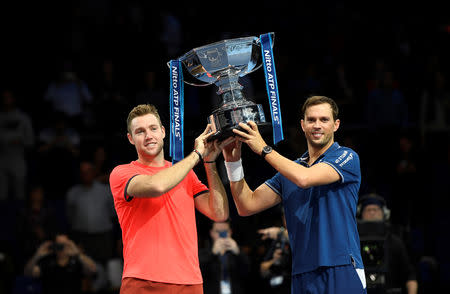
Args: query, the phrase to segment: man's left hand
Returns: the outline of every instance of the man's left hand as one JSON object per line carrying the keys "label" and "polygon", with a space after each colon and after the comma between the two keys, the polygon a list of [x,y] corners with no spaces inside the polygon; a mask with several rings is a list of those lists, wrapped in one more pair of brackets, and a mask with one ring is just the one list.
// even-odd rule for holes
{"label": "man's left hand", "polygon": [[215,140],[211,142],[205,142],[205,151],[203,160],[206,161],[215,161],[219,154],[222,152],[223,148],[234,141],[234,137],[230,137],[220,142],[217,141],[219,140]]}
{"label": "man's left hand", "polygon": [[239,123],[239,126],[245,131],[241,131],[237,129],[233,129],[233,132],[239,136],[238,140],[245,143],[250,147],[252,151],[258,154],[261,154],[263,147],[267,145],[265,141],[263,139],[259,131],[258,127],[256,123],[252,121],[247,122],[249,123]]}

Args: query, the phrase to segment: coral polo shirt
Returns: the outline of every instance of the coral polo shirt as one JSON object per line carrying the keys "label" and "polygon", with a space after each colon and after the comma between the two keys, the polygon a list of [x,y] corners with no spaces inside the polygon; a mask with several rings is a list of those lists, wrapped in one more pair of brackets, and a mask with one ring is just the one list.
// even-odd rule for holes
{"label": "coral polo shirt", "polygon": [[131,197],[124,192],[132,176],[146,174],[151,175],[171,166],[171,162],[165,161],[165,167],[149,167],[134,161],[130,163],[117,166],[110,174],[110,185],[114,200],[114,204],[122,231],[123,245],[124,266],[122,278],[130,277],[165,283],[182,284],[202,284],[202,278],[199,266],[197,236],[194,199],[197,195],[208,192],[208,188],[200,182],[195,173],[191,170],[185,178],[175,187],[166,193],[158,197],[146,198]]}

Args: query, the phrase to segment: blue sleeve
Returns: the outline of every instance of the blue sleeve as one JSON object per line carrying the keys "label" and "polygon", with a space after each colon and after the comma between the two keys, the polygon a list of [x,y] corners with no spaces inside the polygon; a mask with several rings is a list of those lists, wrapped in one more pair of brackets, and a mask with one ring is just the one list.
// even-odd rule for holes
{"label": "blue sleeve", "polygon": [[360,166],[360,162],[358,154],[350,148],[340,148],[325,158],[321,161],[328,164],[332,167],[338,172],[341,178],[341,183],[359,182],[361,177]]}
{"label": "blue sleeve", "polygon": [[282,194],[281,175],[279,172],[276,174],[270,180],[269,178],[266,182],[265,180],[265,184],[269,187],[276,193],[281,196]]}

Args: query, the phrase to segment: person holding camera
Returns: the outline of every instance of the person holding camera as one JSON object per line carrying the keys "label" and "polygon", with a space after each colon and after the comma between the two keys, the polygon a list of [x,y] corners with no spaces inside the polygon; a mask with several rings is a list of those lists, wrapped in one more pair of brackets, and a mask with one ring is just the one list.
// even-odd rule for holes
{"label": "person holding camera", "polygon": [[272,241],[263,260],[260,264],[260,273],[263,278],[268,281],[270,288],[269,293],[285,294],[290,293],[292,258],[289,243],[289,239],[286,228],[282,226],[280,227],[271,227],[258,230],[261,235],[261,240],[266,240],[271,239]]}
{"label": "person holding camera", "polygon": [[[418,294],[418,284],[416,276],[416,271],[408,254],[406,246],[403,240],[397,235],[390,231],[389,221],[390,211],[387,207],[384,198],[377,194],[371,193],[372,194],[363,195],[360,199],[357,212],[359,219],[358,226],[361,237],[362,256],[364,264],[367,264],[368,288],[368,293],[397,293]],[[376,248],[372,248],[376,241],[382,244]],[[381,249],[375,250],[379,247]]]}
{"label": "person holding camera", "polygon": [[42,293],[51,294],[55,293],[76,294],[82,293],[82,282],[84,278],[91,277],[97,273],[97,268],[96,264],[89,256],[85,255],[75,243],[65,234],[57,234],[53,241],[49,240],[42,243],[25,266],[24,272],[25,276],[37,278],[42,282]]}
{"label": "person holding camera", "polygon": [[232,238],[232,230],[229,220],[224,222],[213,222],[210,232],[211,245],[201,249],[199,255],[200,266],[204,281],[204,294],[214,293],[231,294],[248,293],[246,282],[247,278],[250,273],[250,263],[249,258],[245,253],[241,251],[239,246],[235,239]]}

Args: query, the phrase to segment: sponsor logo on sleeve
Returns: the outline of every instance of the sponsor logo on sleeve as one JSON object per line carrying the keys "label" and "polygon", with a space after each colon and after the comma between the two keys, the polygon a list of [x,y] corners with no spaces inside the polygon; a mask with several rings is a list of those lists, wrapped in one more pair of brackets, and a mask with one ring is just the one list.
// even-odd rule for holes
{"label": "sponsor logo on sleeve", "polygon": [[350,153],[345,159],[345,160],[340,163],[339,166],[342,167],[348,162],[353,159],[353,153]]}
{"label": "sponsor logo on sleeve", "polygon": [[335,161],[336,165],[337,164],[341,161],[347,156],[348,152],[346,149]]}

